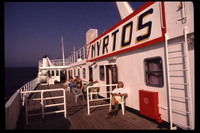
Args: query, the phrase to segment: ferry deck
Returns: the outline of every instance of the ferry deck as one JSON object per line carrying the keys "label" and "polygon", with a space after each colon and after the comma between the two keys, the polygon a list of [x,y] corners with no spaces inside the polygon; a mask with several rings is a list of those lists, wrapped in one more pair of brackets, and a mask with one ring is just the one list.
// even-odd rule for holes
{"label": "ferry deck", "polygon": [[[50,60],[46,55],[40,60],[38,66],[39,66],[38,77],[20,88],[10,99],[6,104],[6,129],[43,129],[144,129],[156,129],[154,130],[166,129],[175,130],[179,128],[193,130],[195,129],[195,85],[194,76],[195,72],[194,63],[194,29],[193,2],[148,2],[125,18],[114,26],[99,36],[97,29],[89,29],[86,33],[86,44],[76,52],[74,48],[73,54],[64,59],[64,49],[62,48],[63,59]],[[127,90],[129,91],[125,106],[125,115],[122,115],[121,109],[117,115],[107,120],[106,117],[109,110],[109,106],[103,106],[100,104],[109,104],[107,100],[98,100],[96,101],[100,107],[90,109],[90,115],[88,112],[88,95],[84,100],[79,97],[77,102],[75,102],[75,94],[63,89],[62,83],[56,83],[61,81],[61,75],[65,75],[65,80],[68,80],[70,76],[74,77],[79,76],[82,80],[87,81],[90,79],[97,80],[100,85],[108,85],[115,84],[119,81],[123,81]],[[156,115],[153,120],[140,114],[140,103],[147,104],[150,98],[140,97],[140,91],[145,91],[154,94],[158,94],[154,103],[157,110]],[[58,96],[54,88],[62,92],[63,96]],[[162,126],[154,120],[159,119],[163,120]],[[30,93],[27,103],[26,93]],[[42,84],[43,81],[53,85]],[[22,103],[23,110],[20,111]],[[20,113],[20,118],[18,121],[18,115]],[[33,86],[38,86],[35,90]],[[103,88],[99,90],[103,93]],[[154,110],[153,106],[149,107]],[[103,94],[99,96],[105,97]],[[62,39],[62,46],[63,44],[63,36]],[[144,101],[140,102],[141,98]],[[36,95],[38,91],[40,94]],[[18,122],[16,127],[16,120]],[[169,124],[164,125],[165,122]]]}
{"label": "ferry deck", "polygon": [[[66,92],[65,90],[66,95],[67,115],[66,119],[62,113],[49,114],[42,118],[42,115],[30,116],[28,118],[28,124],[26,124],[26,112],[24,107],[20,113],[19,119],[17,125],[17,129],[74,129],[79,129],[77,130],[84,129],[117,129],[124,130],[122,129],[145,130],[168,130],[168,127],[164,126],[165,125],[160,125],[153,120],[141,115],[138,113],[134,113],[127,108],[126,107],[125,114],[126,115],[122,115],[121,108],[119,111],[117,116],[114,116],[109,119],[106,118],[109,110],[108,106],[93,108],[90,115],[87,114],[87,103],[85,98],[83,101],[82,97],[78,97],[76,104],[74,98],[75,96],[73,92]],[[32,107],[29,109],[29,113],[36,113],[41,112],[41,108],[38,108],[39,103],[36,99],[34,102],[33,98],[37,98],[41,95],[36,94],[31,94],[27,107]],[[57,83],[53,85],[43,85],[39,84],[35,90],[53,89],[58,88],[62,88],[62,83]],[[55,107],[45,108],[45,112],[63,108],[62,106]],[[49,99],[47,104],[54,103],[60,103],[59,99],[54,99],[50,100]],[[49,96],[55,96],[57,92],[47,92],[44,97]],[[109,101],[102,100],[97,104],[103,104]]]}

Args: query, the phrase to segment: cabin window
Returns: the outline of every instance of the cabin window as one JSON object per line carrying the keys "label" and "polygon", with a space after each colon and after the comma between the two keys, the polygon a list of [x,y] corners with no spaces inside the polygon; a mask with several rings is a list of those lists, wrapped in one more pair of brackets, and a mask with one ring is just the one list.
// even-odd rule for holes
{"label": "cabin window", "polygon": [[59,72],[60,71],[56,70],[56,76],[59,76]]}
{"label": "cabin window", "polygon": [[68,70],[68,80],[71,75],[70,70]]}
{"label": "cabin window", "polygon": [[145,68],[145,79],[146,85],[150,86],[161,87],[162,87],[164,83],[163,82],[163,72],[162,61],[161,57],[155,57],[157,58],[152,58],[146,59],[144,60]]}
{"label": "cabin window", "polygon": [[78,75],[80,78],[80,69],[78,69]]}
{"label": "cabin window", "polygon": [[86,76],[86,70],[87,69],[83,68],[83,77],[85,80]]}
{"label": "cabin window", "polygon": [[73,70],[71,70],[71,75],[73,78]]}
{"label": "cabin window", "polygon": [[100,80],[104,81],[105,77],[104,79],[105,75],[104,77],[104,66],[102,64],[100,67],[99,65],[99,69],[100,75],[99,73],[100,77]]}
{"label": "cabin window", "polygon": [[54,71],[55,70],[51,71],[51,75],[54,76]]}
{"label": "cabin window", "polygon": [[51,75],[49,70],[47,73],[48,77],[52,76]]}
{"label": "cabin window", "polygon": [[74,69],[74,78],[76,75],[76,69]]}

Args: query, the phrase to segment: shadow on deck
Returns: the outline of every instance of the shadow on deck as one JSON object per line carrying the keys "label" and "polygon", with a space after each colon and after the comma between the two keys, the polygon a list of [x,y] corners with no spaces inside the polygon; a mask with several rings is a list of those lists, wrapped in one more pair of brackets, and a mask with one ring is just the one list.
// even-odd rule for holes
{"label": "shadow on deck", "polygon": [[[45,119],[44,117],[43,119],[41,115],[34,116],[30,116],[29,118],[29,122],[30,123],[26,124],[25,109],[23,108],[17,124],[17,129],[118,129],[122,130],[123,129],[144,130],[167,130],[167,128],[158,128],[158,124],[145,118],[135,114],[128,111],[125,112],[125,115],[122,115],[121,110],[119,112],[117,116],[113,116],[112,118],[108,119],[106,119],[108,112],[108,106],[101,107],[97,108],[93,108],[91,109],[91,113],[89,116],[87,113],[87,102],[80,97],[77,103],[75,103],[74,94],[72,93],[67,92],[66,94],[67,100],[67,118],[64,117],[63,113],[61,113],[45,115]],[[62,84],[58,83],[58,84],[48,86],[46,85],[39,85],[36,89],[60,88],[62,88]],[[31,111],[41,112],[41,109],[37,109],[33,107]],[[62,109],[62,107],[55,107],[50,110],[58,109]],[[34,102],[29,102],[29,104],[34,105],[38,105]],[[49,95],[55,95],[54,92],[50,92],[52,93],[46,94]],[[33,94],[30,98],[37,97],[38,96]],[[106,103],[106,102],[102,100],[99,104],[101,104]],[[58,102],[53,100],[49,103],[54,102]],[[44,110],[48,112],[49,108],[47,108],[48,110]]]}

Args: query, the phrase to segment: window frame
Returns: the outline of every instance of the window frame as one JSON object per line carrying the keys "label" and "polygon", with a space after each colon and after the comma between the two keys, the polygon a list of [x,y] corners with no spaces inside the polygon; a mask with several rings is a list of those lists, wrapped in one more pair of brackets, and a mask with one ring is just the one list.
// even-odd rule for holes
{"label": "window frame", "polygon": [[59,70],[56,70],[56,76],[59,76]]}
{"label": "window frame", "polygon": [[84,68],[82,69],[83,75],[83,79],[86,79],[86,68]]}
{"label": "window frame", "polygon": [[78,68],[77,72],[78,70],[78,77],[80,77],[80,69]]}
{"label": "window frame", "polygon": [[74,77],[72,68],[71,71],[71,76]]}
{"label": "window frame", "polygon": [[[100,65],[99,68],[99,78],[101,81],[105,81],[105,72],[104,65]],[[102,70],[103,73],[103,77],[101,71],[102,69],[103,71]]]}
{"label": "window frame", "polygon": [[74,67],[74,77],[77,76],[76,73],[76,69]]}
{"label": "window frame", "polygon": [[[164,86],[164,77],[163,62],[162,57],[158,56],[154,57],[148,58],[145,58],[143,62],[144,66],[144,81],[146,86],[156,87],[161,88]],[[152,73],[159,73],[160,72],[162,76],[162,85],[157,85],[148,83],[147,81],[148,77],[146,76],[149,74],[146,74],[151,72]],[[156,59],[160,59],[162,69],[161,67],[161,71],[146,71],[146,65],[147,61],[151,60],[155,60]]]}

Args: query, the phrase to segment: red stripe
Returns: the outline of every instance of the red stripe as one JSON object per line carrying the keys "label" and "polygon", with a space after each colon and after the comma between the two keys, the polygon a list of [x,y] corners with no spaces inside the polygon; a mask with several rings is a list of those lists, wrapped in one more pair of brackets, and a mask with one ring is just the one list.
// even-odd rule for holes
{"label": "red stripe", "polygon": [[128,48],[117,51],[106,55],[102,56],[89,60],[87,60],[87,62],[91,62],[97,60],[111,56],[116,55],[121,53],[126,52],[140,48],[154,44],[158,43],[159,42],[164,41],[165,37],[164,39],[164,36],[157,38],[153,40],[146,42],[142,44],[138,45]]}

